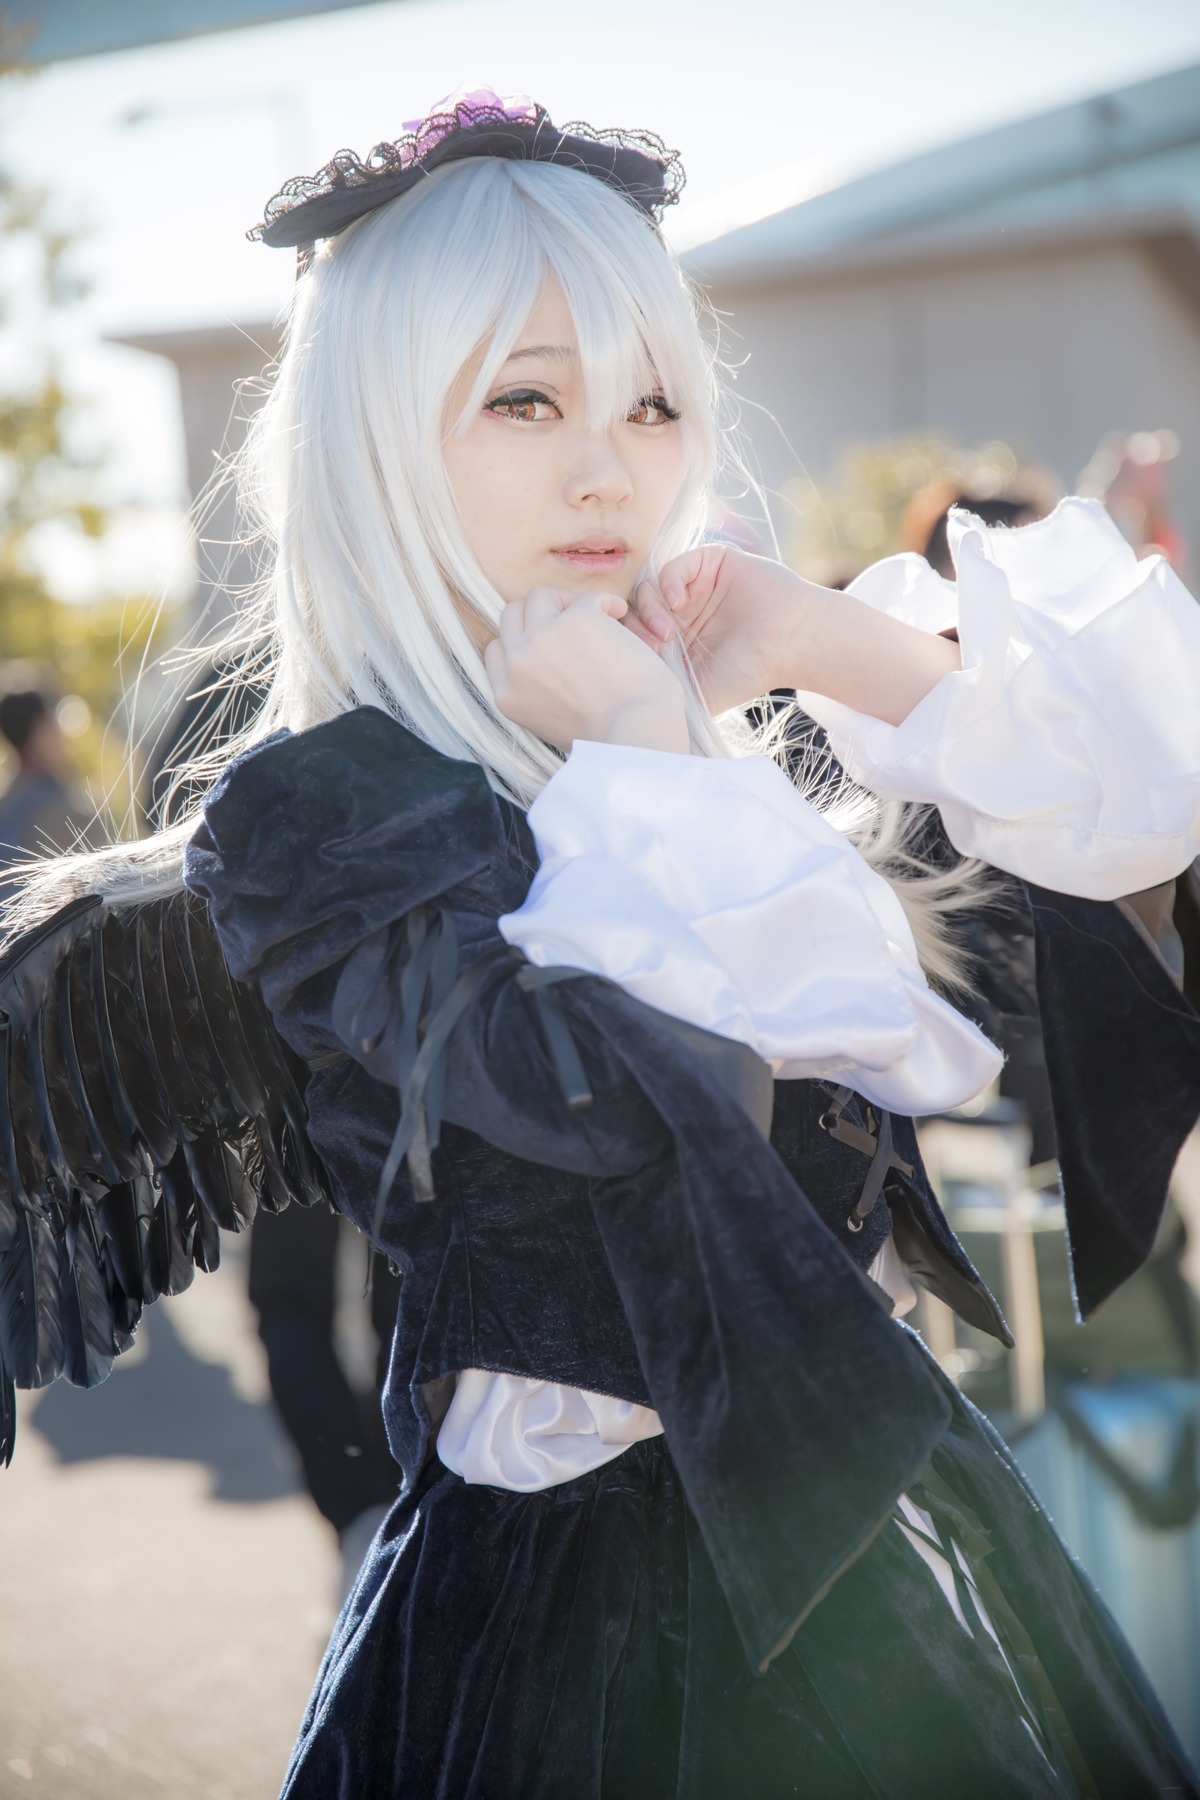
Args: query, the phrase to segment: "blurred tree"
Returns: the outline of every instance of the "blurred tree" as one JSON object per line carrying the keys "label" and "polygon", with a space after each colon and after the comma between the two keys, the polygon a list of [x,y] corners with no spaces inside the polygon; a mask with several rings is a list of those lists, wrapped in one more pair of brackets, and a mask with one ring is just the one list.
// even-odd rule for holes
{"label": "blurred tree", "polygon": [[[20,352],[19,366],[7,361],[0,377],[0,662],[21,661],[23,679],[48,679],[70,695],[62,723],[74,741],[76,763],[95,793],[110,794],[116,813],[125,811],[125,752],[107,744],[103,727],[122,700],[124,668],[136,667],[156,629],[157,607],[111,600],[69,605],[53,593],[44,552],[51,534],[78,533],[97,540],[106,528],[106,512],[99,500],[100,460],[79,450],[76,426],[81,408],[67,390],[56,353],[53,326],[87,291],[71,262],[72,236],[55,222],[49,196],[0,168],[0,326]],[[23,78],[19,39],[0,13],[0,87]]]}
{"label": "blurred tree", "polygon": [[916,496],[943,488],[948,499],[961,492],[982,500],[1016,492],[1027,493],[1039,512],[1058,486],[1053,479],[1025,462],[1011,445],[996,440],[975,448],[961,447],[933,433],[911,433],[897,437],[846,446],[829,478],[818,481],[804,474],[785,488],[793,523],[786,559],[803,574],[824,582],[845,582],[871,563],[902,548],[916,547],[903,541],[907,513]]}
{"label": "blurred tree", "polygon": [[[0,326],[9,329],[11,343],[20,343],[22,369],[6,373],[6,390],[0,393],[0,645],[8,651],[10,635],[27,641],[16,654],[31,654],[35,638],[39,653],[51,653],[55,643],[45,624],[28,615],[42,613],[51,597],[38,565],[37,536],[48,524],[69,525],[95,538],[104,530],[104,512],[89,495],[91,466],[70,447],[70,405],[45,325],[85,292],[70,262],[71,237],[52,222],[47,193],[17,181],[0,167]],[[20,46],[0,15],[0,82],[8,85],[26,73],[18,60]]]}

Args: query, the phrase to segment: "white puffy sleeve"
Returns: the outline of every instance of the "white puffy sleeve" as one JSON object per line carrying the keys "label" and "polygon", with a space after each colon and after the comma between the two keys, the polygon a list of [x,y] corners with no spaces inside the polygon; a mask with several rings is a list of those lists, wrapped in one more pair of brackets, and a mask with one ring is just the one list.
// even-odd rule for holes
{"label": "white puffy sleeve", "polygon": [[579,741],[529,811],[542,863],[523,906],[500,920],[501,933],[538,965],[566,964],[608,977],[651,1006],[750,1045],[783,1077],[834,1076],[882,1107],[911,1115],[936,1111],[971,1099],[999,1072],[1000,1054],[976,1027],[928,989],[902,907],[889,886],[766,758],[717,760]]}
{"label": "white puffy sleeve", "polygon": [[951,514],[950,535],[958,582],[947,583],[916,556],[893,557],[866,570],[849,590],[878,609],[934,632],[957,625],[963,669],[944,676],[900,725],[892,726],[816,694],[800,693],[800,704],[825,728],[835,754],[855,779],[881,797],[935,803],[954,848],[1042,886],[1105,901],[1176,877],[1200,852],[1200,608],[1160,556],[1139,561],[1099,502],[1068,498],[1041,522],[1014,529],[988,529],[966,512]]}

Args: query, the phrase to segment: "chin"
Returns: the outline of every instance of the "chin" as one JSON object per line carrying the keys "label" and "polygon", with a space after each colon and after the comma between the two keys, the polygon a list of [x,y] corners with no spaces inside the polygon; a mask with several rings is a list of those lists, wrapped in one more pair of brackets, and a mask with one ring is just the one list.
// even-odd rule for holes
{"label": "chin", "polygon": [[614,593],[627,600],[631,598],[635,582],[627,564],[619,570],[582,570],[570,568],[561,570],[557,580],[552,585],[581,593]]}

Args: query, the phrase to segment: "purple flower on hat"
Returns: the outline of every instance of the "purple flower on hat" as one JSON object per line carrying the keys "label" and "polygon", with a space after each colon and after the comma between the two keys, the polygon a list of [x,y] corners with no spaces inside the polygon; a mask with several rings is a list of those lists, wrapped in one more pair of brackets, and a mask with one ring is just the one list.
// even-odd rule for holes
{"label": "purple flower on hat", "polygon": [[527,95],[501,97],[488,87],[468,89],[463,86],[434,105],[424,119],[404,122],[402,129],[419,137],[423,147],[436,142],[456,128],[470,127],[481,114],[494,122],[498,117],[513,122],[535,122],[538,114],[537,104]]}

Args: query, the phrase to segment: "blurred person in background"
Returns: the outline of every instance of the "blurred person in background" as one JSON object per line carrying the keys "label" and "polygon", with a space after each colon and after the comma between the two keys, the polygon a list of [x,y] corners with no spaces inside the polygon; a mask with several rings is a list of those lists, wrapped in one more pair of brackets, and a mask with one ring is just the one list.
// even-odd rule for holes
{"label": "blurred person in background", "polygon": [[[556,128],[542,107],[482,91],[452,96],[363,163],[349,152],[272,198],[260,236],[302,254],[289,338],[243,469],[272,552],[260,623],[270,694],[241,741],[187,767],[205,791],[177,825],[143,842],[46,865],[7,912],[25,928],[2,999],[38,1053],[59,990],[46,915],[76,996],[97,1003],[87,1085],[41,1062],[82,1170],[102,1091],[108,1165],[62,1214],[56,1121],[26,1107],[17,1134],[31,1183],[0,1272],[4,1352],[24,1386],[122,1347],[130,1296],[115,1263],[140,1245],[139,1193],[151,1212],[140,1281],[168,1292],[176,1259],[208,1260],[219,1215],[326,1192],[404,1272],[384,1407],[404,1486],[340,1615],[283,1787],[288,1800],[635,1800],[973,1794],[980,1800],[1121,1800],[1200,1785],[1137,1664],[999,1441],[901,1321],[918,1280],[1005,1342],[1008,1328],[940,1211],[922,1169],[912,1120],[977,1096],[1002,1062],[981,1030],[951,927],[1008,879],[1025,881],[1054,952],[1041,1002],[1057,1080],[1086,1151],[1065,1169],[1080,1306],[1089,1312],[1137,1269],[1164,1203],[1167,1159],[1200,1112],[1200,1025],[1112,899],[1179,873],[1198,849],[1200,616],[1169,568],[1139,565],[1098,505],[1068,500],[1036,534],[951,519],[958,584],[890,558],[841,595],[730,545],[704,543],[708,491],[724,458],[717,354],[657,223],[682,183],[677,156],[649,133]],[[787,716],[750,732],[745,709],[774,690],[798,690],[859,790],[780,766]],[[913,847],[911,806],[936,806],[959,859],[934,867]],[[160,1049],[201,1128],[181,1143],[158,1087]],[[123,1070],[138,1070],[159,1159],[149,1177]],[[1016,667],[1017,607],[1033,607],[1045,644]],[[1056,722],[1069,704],[1093,754],[1084,776]],[[113,1022],[106,968],[145,999]],[[1136,783],[1123,752],[1130,732],[1146,747]]]}
{"label": "blurred person in background", "polygon": [[1078,479],[1078,492],[1099,498],[1138,554],[1161,553],[1181,575],[1188,564],[1188,547],[1175,518],[1171,492],[1171,473],[1181,447],[1177,434],[1169,430],[1140,430],[1131,432],[1115,431],[1106,435]]}
{"label": "blurred person in background", "polygon": [[92,818],[71,785],[69,755],[64,734],[55,714],[53,698],[33,688],[6,692],[0,700],[0,731],[16,757],[16,770],[0,798],[0,872],[50,850],[71,850],[85,843]]}
{"label": "blurred person in background", "polygon": [[908,503],[901,518],[897,550],[918,552],[943,577],[953,581],[956,573],[951,555],[948,534],[948,523],[951,512],[956,509],[965,510],[988,526],[1012,528],[1032,523],[1050,511],[1050,502],[1034,490],[1005,493],[979,493],[939,480],[919,490]]}

